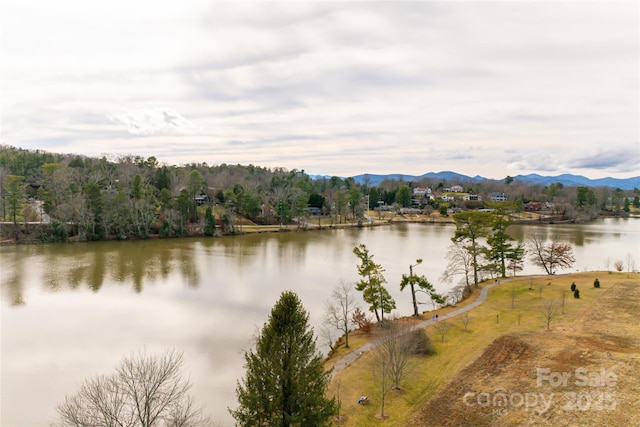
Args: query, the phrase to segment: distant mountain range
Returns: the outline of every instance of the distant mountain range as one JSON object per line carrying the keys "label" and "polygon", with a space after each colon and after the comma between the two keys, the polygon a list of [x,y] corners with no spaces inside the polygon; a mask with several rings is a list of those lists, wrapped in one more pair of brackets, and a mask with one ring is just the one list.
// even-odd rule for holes
{"label": "distant mountain range", "polygon": [[[556,183],[560,183],[566,186],[578,186],[619,188],[625,190],[631,190],[635,188],[640,188],[640,176],[625,179],[611,178],[590,179],[579,175],[565,174],[554,176],[543,176],[535,174],[513,176],[514,181],[520,181],[530,184],[538,184],[546,186]],[[425,178],[444,180],[450,185],[466,182],[491,181],[504,181],[488,179],[481,176],[472,177],[449,171],[442,171],[437,173],[431,172],[419,176],[402,174],[389,174],[385,175],[369,174],[365,174],[357,175],[352,177],[355,181],[362,184],[366,181],[371,185],[376,185],[385,180],[393,180],[415,181]],[[322,176],[315,176],[312,178],[322,178]]]}

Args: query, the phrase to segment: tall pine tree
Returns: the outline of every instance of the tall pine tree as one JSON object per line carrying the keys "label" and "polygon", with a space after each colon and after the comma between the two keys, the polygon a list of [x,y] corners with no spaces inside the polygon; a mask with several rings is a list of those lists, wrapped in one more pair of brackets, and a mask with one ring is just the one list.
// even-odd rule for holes
{"label": "tall pine tree", "polygon": [[495,271],[502,277],[506,277],[507,263],[509,259],[514,259],[519,252],[516,252],[517,247],[514,247],[510,242],[514,240],[512,236],[508,234],[507,229],[512,223],[508,206],[501,204],[495,207],[493,214],[491,227],[492,231],[487,238],[488,249],[487,254],[487,258],[492,262],[495,267]]}
{"label": "tall pine tree", "polygon": [[273,308],[268,321],[263,327],[254,349],[245,353],[246,377],[236,386],[239,408],[230,411],[239,426],[328,426],[336,408],[335,401],[326,399],[325,392],[330,376],[330,372],[325,372],[322,362],[322,357],[317,350],[313,332],[308,323],[308,315],[295,292],[288,291],[283,293]]}
{"label": "tall pine tree", "polygon": [[478,211],[464,211],[453,215],[456,226],[456,230],[454,236],[451,240],[455,243],[460,242],[471,257],[471,265],[473,270],[474,284],[477,288],[479,281],[479,272],[482,268],[482,255],[485,251],[480,240],[488,235],[492,217],[490,213]]}
{"label": "tall pine tree", "polygon": [[[360,244],[353,249],[353,253],[360,259],[361,263],[357,267],[358,273],[362,279],[355,284],[356,290],[363,292],[363,298],[366,303],[370,304],[369,310],[373,312],[379,322],[384,321],[384,313],[389,313],[396,308],[396,303],[383,284],[387,282],[382,273],[385,271],[380,264],[376,264],[373,260],[373,256],[364,244]],[[380,314],[377,313],[380,309]]]}

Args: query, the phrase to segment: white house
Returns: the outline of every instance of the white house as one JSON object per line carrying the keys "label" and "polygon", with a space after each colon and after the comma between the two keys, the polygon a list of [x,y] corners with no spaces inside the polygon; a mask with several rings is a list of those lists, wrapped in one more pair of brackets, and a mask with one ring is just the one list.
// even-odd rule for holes
{"label": "white house", "polygon": [[493,192],[490,196],[490,200],[496,202],[503,202],[507,200],[507,199],[504,194],[505,193]]}
{"label": "white house", "polygon": [[464,191],[464,188],[462,186],[458,185],[453,185],[452,187],[451,185],[450,191],[453,192],[460,193]]}
{"label": "white house", "polygon": [[480,201],[482,200],[481,196],[480,196],[476,194],[467,194],[463,196],[463,200],[468,201]]}
{"label": "white house", "polygon": [[413,189],[413,194],[414,196],[430,198],[432,194],[432,190],[429,188],[421,187],[417,187]]}

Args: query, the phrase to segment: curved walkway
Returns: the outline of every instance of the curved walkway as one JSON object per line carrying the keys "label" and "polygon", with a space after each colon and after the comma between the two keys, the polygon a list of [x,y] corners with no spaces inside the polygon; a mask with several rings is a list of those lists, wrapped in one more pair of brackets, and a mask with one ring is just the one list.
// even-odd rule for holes
{"label": "curved walkway", "polygon": [[[529,276],[518,276],[500,280],[489,285],[482,287],[480,294],[477,299],[468,305],[439,316],[438,321],[445,320],[468,311],[476,307],[482,303],[487,299],[488,291],[498,285],[517,280],[525,280],[533,278],[546,277],[545,275],[533,275]],[[374,340],[345,355],[340,359],[336,361],[331,375],[334,376],[357,360],[361,356],[366,352],[374,348],[379,344]],[[415,327],[421,328],[435,322],[431,319],[428,319],[416,324]]]}

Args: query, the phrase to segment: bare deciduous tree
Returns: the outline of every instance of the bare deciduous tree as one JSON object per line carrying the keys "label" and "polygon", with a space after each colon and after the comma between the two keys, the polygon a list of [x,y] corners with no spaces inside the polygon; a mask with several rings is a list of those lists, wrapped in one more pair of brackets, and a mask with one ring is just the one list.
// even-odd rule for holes
{"label": "bare deciduous tree", "polygon": [[464,328],[465,333],[468,329],[468,325],[470,321],[470,318],[468,310],[467,312],[464,312],[459,318]]}
{"label": "bare deciduous tree", "polygon": [[544,284],[542,282],[538,282],[540,283],[537,283],[537,287],[540,300],[541,298],[542,300],[542,295],[544,287]]}
{"label": "bare deciduous tree", "polygon": [[320,325],[320,329],[319,336],[323,343],[329,347],[332,352],[336,350],[335,345],[336,341],[334,333],[338,333],[332,325],[325,323]]}
{"label": "bare deciduous tree", "polygon": [[532,255],[531,259],[534,264],[543,268],[550,275],[554,274],[556,269],[561,268],[568,268],[572,266],[575,261],[573,254],[573,247],[568,243],[553,240],[547,244],[540,235],[534,235],[529,241]]}
{"label": "bare deciduous tree", "polygon": [[466,286],[462,285],[458,285],[453,287],[446,297],[446,303],[454,306],[458,303],[462,301],[466,295],[467,290]]}
{"label": "bare deciduous tree", "polygon": [[336,286],[333,291],[331,296],[331,300],[327,301],[325,307],[325,314],[326,322],[329,323],[337,329],[343,332],[345,337],[345,347],[349,349],[349,332],[352,326],[352,314],[355,309],[355,298],[351,286],[341,281],[340,285]]}
{"label": "bare deciduous tree", "polygon": [[412,328],[409,326],[393,326],[390,330],[381,340],[381,346],[388,359],[388,365],[394,389],[400,389],[400,382],[408,375],[408,366],[409,358],[413,352],[414,343],[412,340],[413,335],[410,333]]}
{"label": "bare deciduous tree", "polygon": [[622,261],[616,261],[614,264],[616,271],[621,272],[623,271],[624,267],[624,265]]}
{"label": "bare deciduous tree", "polygon": [[627,273],[627,278],[631,277],[630,276],[631,271],[633,271],[635,267],[635,262],[632,254],[631,253],[627,253],[626,257]]}
{"label": "bare deciduous tree", "polygon": [[373,380],[380,396],[381,412],[381,417],[386,418],[384,411],[386,394],[392,389],[400,389],[400,383],[408,374],[409,357],[412,355],[415,347],[414,336],[411,332],[412,330],[410,326],[400,326],[392,325],[390,329],[380,338],[373,352],[373,356],[371,364],[373,371]]}
{"label": "bare deciduous tree", "polygon": [[547,326],[547,330],[550,330],[550,325],[552,321],[557,315],[557,310],[556,306],[553,301],[548,301],[541,306],[540,311],[544,318]]}
{"label": "bare deciduous tree", "polygon": [[445,321],[440,321],[442,322],[435,322],[434,325],[434,330],[435,328],[437,334],[441,337],[441,342],[444,342],[444,339],[446,334],[452,327],[453,326]]}
{"label": "bare deciduous tree", "polygon": [[170,350],[158,355],[149,355],[143,352],[126,357],[117,368],[115,374],[98,376],[86,380],[75,395],[67,396],[64,403],[58,405],[57,410],[60,417],[60,425],[77,427],[92,426],[152,427],[177,426],[207,426],[212,424],[203,416],[201,408],[196,407],[188,392],[192,385],[182,377],[183,358],[181,353]]}
{"label": "bare deciduous tree", "polygon": [[450,283],[453,281],[454,277],[463,276],[463,282],[468,293],[471,289],[471,285],[473,282],[473,268],[472,264],[473,260],[471,254],[466,250],[461,242],[453,242],[447,250],[446,257],[448,263],[445,270],[441,276],[441,280]]}
{"label": "bare deciduous tree", "polygon": [[386,418],[385,411],[386,396],[393,384],[392,385],[391,377],[389,373],[389,362],[382,346],[376,346],[372,353],[371,366],[372,370],[373,382],[380,398],[381,410],[380,418]]}

